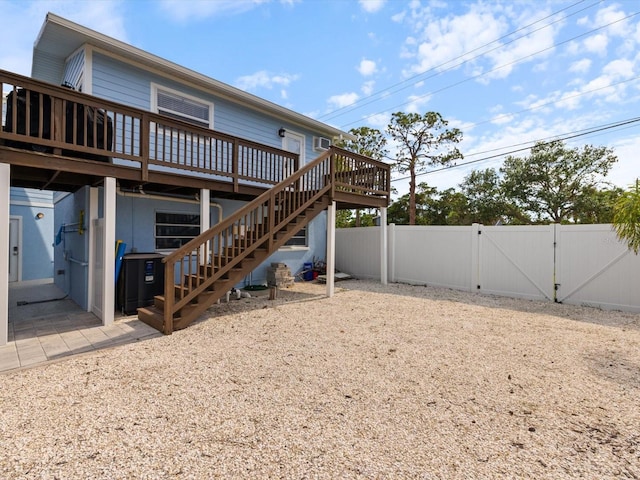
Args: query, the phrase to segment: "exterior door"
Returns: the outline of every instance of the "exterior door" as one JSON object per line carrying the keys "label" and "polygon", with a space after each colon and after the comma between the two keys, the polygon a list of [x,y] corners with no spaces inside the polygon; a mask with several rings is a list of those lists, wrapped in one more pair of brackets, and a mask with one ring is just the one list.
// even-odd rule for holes
{"label": "exterior door", "polygon": [[[305,139],[304,135],[294,132],[287,130],[283,139],[283,144],[282,149],[290,152],[299,154],[299,164],[298,168],[302,167],[305,163]],[[285,177],[286,177],[292,174],[294,170],[289,166],[285,166]]]}
{"label": "exterior door", "polygon": [[21,249],[22,217],[10,217],[9,232],[9,282],[18,282],[21,278],[20,272],[21,260]]}

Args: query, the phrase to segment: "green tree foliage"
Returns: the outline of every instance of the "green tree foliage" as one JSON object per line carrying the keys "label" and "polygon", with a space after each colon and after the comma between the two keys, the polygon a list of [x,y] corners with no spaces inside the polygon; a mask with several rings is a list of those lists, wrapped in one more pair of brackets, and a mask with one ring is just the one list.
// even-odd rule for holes
{"label": "green tree foliage", "polygon": [[593,224],[612,223],[614,215],[614,206],[622,194],[624,190],[617,187],[599,190],[593,187],[586,188],[577,201],[574,213],[574,222],[584,224]]}
{"label": "green tree foliage", "polygon": [[448,123],[438,112],[428,112],[423,115],[412,113],[397,112],[392,114],[391,120],[387,128],[387,132],[397,145],[396,167],[400,173],[409,173],[409,224],[416,224],[416,198],[417,192],[416,175],[423,172],[427,167],[449,165],[457,159],[462,158],[462,154],[455,145],[462,140],[462,132],[456,128],[447,128]]}
{"label": "green tree foliage", "polygon": [[[431,224],[432,212],[432,208],[434,201],[434,197],[437,193],[437,189],[429,186],[425,183],[418,184],[416,195],[416,209],[414,225],[427,225]],[[401,225],[410,225],[409,210],[410,197],[409,194],[405,194],[392,203],[389,207],[387,212],[388,222]]]}
{"label": "green tree foliage", "polygon": [[353,210],[339,210],[336,214],[336,228],[366,227],[375,226],[376,224],[377,214],[375,210],[363,211],[355,211],[355,215]]}
{"label": "green tree foliage", "polygon": [[615,204],[614,209],[613,223],[618,239],[626,243],[629,249],[637,255],[640,250],[640,179],[636,179],[635,186],[631,186],[628,190],[623,192]]}
{"label": "green tree foliage", "polygon": [[498,223],[511,224],[525,224],[530,223],[529,217],[520,210],[515,204],[505,197],[499,174],[495,169],[490,168],[483,170],[476,170],[467,175],[459,186],[468,203],[467,215],[469,223],[480,223],[486,225],[494,225]]}
{"label": "green tree foliage", "polygon": [[511,199],[518,208],[532,216],[535,222],[558,222],[575,221],[580,203],[582,197],[598,187],[617,159],[610,148],[587,145],[581,149],[577,148],[571,149],[565,146],[564,142],[559,140],[545,143],[539,142],[531,150],[531,154],[524,158],[509,156],[505,161],[501,170],[503,177],[502,187],[506,196]]}
{"label": "green tree foliage", "polygon": [[[435,187],[431,187],[424,183],[419,183],[416,194],[416,215],[414,225],[464,225],[469,223],[467,212],[467,202],[465,196],[454,189],[449,189],[439,192]],[[409,194],[405,194],[389,206],[388,213],[388,222],[403,225],[409,225]]]}
{"label": "green tree foliage", "polygon": [[387,154],[387,140],[383,133],[378,129],[365,127],[350,129],[349,133],[355,136],[355,139],[347,139],[337,142],[337,146],[356,153],[366,156],[375,160],[382,161]]}

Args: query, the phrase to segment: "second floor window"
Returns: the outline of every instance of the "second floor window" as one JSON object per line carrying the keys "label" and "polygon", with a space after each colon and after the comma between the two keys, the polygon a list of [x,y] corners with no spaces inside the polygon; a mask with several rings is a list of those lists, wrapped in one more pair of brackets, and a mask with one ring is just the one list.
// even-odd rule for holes
{"label": "second floor window", "polygon": [[213,103],[205,101],[167,88],[152,84],[152,109],[158,113],[168,117],[188,122],[201,127],[208,128],[213,128]]}

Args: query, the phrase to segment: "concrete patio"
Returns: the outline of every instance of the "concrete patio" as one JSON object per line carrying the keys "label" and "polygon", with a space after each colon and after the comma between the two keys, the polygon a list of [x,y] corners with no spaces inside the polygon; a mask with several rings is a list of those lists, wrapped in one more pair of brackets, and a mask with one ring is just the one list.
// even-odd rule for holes
{"label": "concrete patio", "polygon": [[36,365],[68,356],[160,336],[158,331],[141,322],[134,316],[121,316],[117,314],[114,323],[108,326],[102,326],[101,321],[91,313],[84,311],[51,282],[37,283],[12,284],[9,288],[9,307],[8,344],[0,347],[0,373],[12,370]]}

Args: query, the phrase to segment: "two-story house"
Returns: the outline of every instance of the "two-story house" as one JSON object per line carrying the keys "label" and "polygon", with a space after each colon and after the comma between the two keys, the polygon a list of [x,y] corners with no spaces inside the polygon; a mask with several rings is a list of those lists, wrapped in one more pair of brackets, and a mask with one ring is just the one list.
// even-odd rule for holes
{"label": "two-story house", "polygon": [[[154,298],[154,305],[138,310],[140,319],[167,333],[186,326],[235,285],[266,282],[266,268],[273,262],[286,263],[294,273],[314,259],[325,259],[331,267],[331,233],[336,208],[386,207],[389,199],[389,165],[332,146],[333,142],[350,134],[49,13],[34,45],[31,79],[0,70],[0,79],[6,98],[0,141],[0,221],[10,221],[9,192],[11,187],[56,192],[53,248],[55,281],[78,305],[98,315],[106,325],[113,320],[116,296],[117,242],[123,246],[120,253],[161,254],[164,295]],[[0,276],[0,344],[6,341],[7,278]],[[23,239],[23,253],[38,247],[33,238]],[[0,251],[8,249],[8,239],[0,235]]]}

